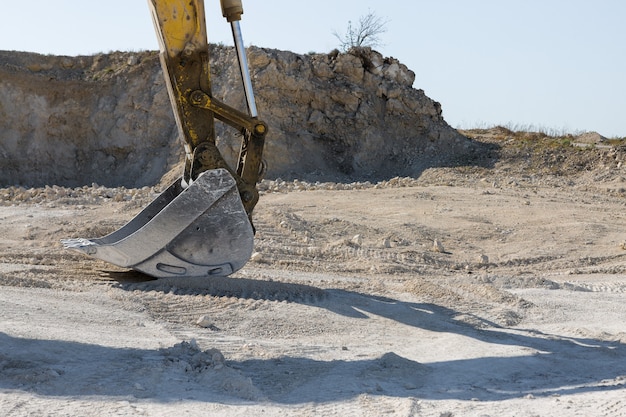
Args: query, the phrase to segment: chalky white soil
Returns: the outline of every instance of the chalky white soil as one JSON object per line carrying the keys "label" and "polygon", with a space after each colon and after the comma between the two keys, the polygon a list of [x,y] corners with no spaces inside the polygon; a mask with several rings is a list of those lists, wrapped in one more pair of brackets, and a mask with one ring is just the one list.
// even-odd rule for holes
{"label": "chalky white soil", "polygon": [[120,227],[152,199],[158,190],[84,188],[0,189],[0,409],[5,416],[192,416],[626,416],[626,214],[620,165],[608,180],[601,169],[587,175],[546,181],[539,176],[478,173],[442,168],[427,170],[419,179],[396,179],[378,184],[320,184],[263,182],[261,200],[255,212],[256,253],[250,264],[230,278],[157,281],[63,249],[58,240],[69,237],[98,237]]}

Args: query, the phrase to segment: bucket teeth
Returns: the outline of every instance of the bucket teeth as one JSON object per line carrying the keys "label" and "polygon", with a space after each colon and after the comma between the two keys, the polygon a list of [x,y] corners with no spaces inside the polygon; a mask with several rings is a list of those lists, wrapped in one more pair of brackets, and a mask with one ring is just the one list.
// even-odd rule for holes
{"label": "bucket teeth", "polygon": [[96,253],[96,248],[97,244],[88,239],[80,238],[73,238],[69,239],[65,239],[61,240],[61,241],[65,249],[70,249],[79,251],[84,253],[88,255],[92,255]]}

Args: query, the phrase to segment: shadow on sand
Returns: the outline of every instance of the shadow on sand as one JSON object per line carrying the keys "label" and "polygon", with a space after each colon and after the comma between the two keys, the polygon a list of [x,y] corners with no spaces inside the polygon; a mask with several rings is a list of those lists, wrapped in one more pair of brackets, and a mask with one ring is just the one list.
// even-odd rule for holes
{"label": "shadow on sand", "polygon": [[[335,360],[324,361],[288,356],[279,358],[227,361],[227,368],[249,380],[262,395],[257,398],[285,404],[344,401],[366,394],[429,399],[445,399],[495,401],[522,397],[529,394],[536,396],[562,395],[619,389],[624,389],[626,381],[626,351],[622,343],[541,333],[533,330],[503,328],[493,324],[489,329],[481,329],[453,320],[459,311],[428,303],[411,303],[344,290],[326,290],[307,285],[236,278],[237,284],[233,286],[232,278],[225,278],[228,282],[217,279],[192,293],[294,302],[327,309],[338,315],[367,320],[373,315],[382,317],[424,330],[451,333],[478,340],[487,344],[518,346],[522,355],[506,357],[499,355],[429,363],[421,363],[390,352],[374,359],[344,360],[339,350]],[[163,351],[112,347],[63,341],[24,339],[0,333],[0,388],[31,391],[39,395],[64,396],[119,396],[135,392],[130,375],[153,375],[151,385],[135,395],[157,401],[178,401],[180,391],[192,393],[195,401],[240,403],[241,398],[231,397],[219,387],[211,386],[207,390],[207,378],[190,378],[181,382],[176,391],[168,390],[171,383],[165,377],[166,356]],[[169,286],[158,282],[132,282],[122,279],[121,287],[128,290],[161,291]],[[79,364],[82,370],[89,363],[86,372],[90,375],[77,375],[71,370]],[[44,376],[51,369],[63,370],[55,379]],[[458,346],[441,346],[442,351],[454,351]],[[204,372],[219,372],[211,369]]]}

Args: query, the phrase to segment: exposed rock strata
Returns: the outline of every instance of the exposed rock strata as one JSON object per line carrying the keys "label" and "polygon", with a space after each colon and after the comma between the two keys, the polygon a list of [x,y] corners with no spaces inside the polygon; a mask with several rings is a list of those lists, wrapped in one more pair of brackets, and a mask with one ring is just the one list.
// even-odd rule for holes
{"label": "exposed rock strata", "polygon": [[[0,52],[0,185],[40,186],[50,184],[69,186],[96,183],[108,186],[136,187],[155,184],[180,161],[182,153],[156,52],[125,53],[117,52],[92,56],[64,57],[15,52]],[[440,105],[412,86],[415,74],[396,60],[367,49],[345,53],[299,55],[290,52],[250,47],[249,57],[258,105],[262,117],[270,126],[265,155],[269,167],[267,178],[300,178],[312,180],[384,179],[396,176],[418,176],[426,167],[446,164],[473,151],[472,143],[449,126],[443,119]],[[232,105],[243,109],[244,101],[233,48],[218,45],[212,47],[213,95]],[[218,143],[224,154],[232,161],[238,151],[238,134],[218,123]]]}

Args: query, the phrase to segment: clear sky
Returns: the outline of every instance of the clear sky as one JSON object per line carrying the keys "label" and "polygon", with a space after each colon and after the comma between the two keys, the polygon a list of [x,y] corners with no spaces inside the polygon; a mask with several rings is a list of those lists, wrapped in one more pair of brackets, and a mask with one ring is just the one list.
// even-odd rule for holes
{"label": "clear sky", "polygon": [[[299,53],[328,52],[339,45],[333,31],[343,33],[349,23],[370,12],[388,21],[379,51],[384,55],[395,57],[416,73],[415,88],[423,89],[428,96],[442,104],[444,118],[454,127],[485,127],[500,124],[516,127],[530,127],[559,132],[597,131],[606,137],[625,137],[626,131],[626,0],[327,0],[309,1],[285,0],[244,0],[243,33],[246,44],[294,51]],[[158,46],[146,0],[38,0],[18,1],[2,0],[0,31],[0,49],[37,52],[46,54],[77,55],[120,50],[157,50]],[[232,44],[229,26],[222,18],[218,0],[206,0],[209,41]]]}

